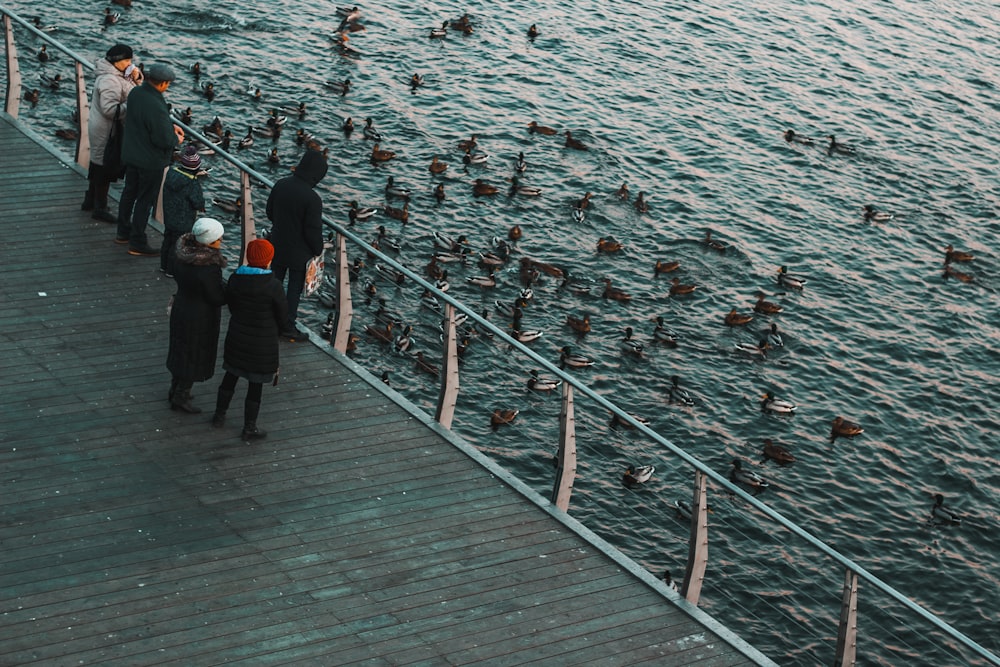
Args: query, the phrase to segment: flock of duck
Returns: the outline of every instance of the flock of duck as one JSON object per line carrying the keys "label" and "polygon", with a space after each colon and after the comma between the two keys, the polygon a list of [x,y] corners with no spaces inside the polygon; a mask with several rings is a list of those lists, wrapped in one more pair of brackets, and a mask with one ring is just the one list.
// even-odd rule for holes
{"label": "flock of duck", "polygon": [[[524,325],[525,312],[544,312],[548,307],[535,304],[535,296],[548,288],[563,303],[570,295],[629,305],[633,296],[613,284],[612,278],[590,279],[531,256],[521,227],[516,225],[486,240],[478,251],[473,251],[467,238],[434,231],[423,272],[442,291],[448,291],[455,280],[448,270],[465,270],[476,264],[482,271],[465,277],[466,289],[489,290],[499,287],[498,275],[517,272],[518,284],[514,297],[497,300],[480,314],[488,320],[495,314],[507,320],[512,338],[528,344],[549,333]],[[415,321],[393,311],[384,293],[384,282],[396,287],[405,282],[405,275],[377,262],[369,269],[371,257],[355,258],[351,273],[358,290],[375,311],[372,323],[364,327],[365,338],[411,360],[418,371],[437,377],[439,370],[414,343]],[[468,191],[473,200],[501,197],[542,197],[543,189],[521,182],[533,165],[523,152],[499,160],[483,149],[479,133],[454,143],[463,173],[476,172]],[[252,147],[257,138],[272,141],[267,162],[280,163],[276,144],[290,115],[306,120],[306,103],[301,103],[272,110],[263,122],[251,126],[240,140],[216,117],[200,129],[216,143],[200,147],[203,153]],[[389,175],[384,178],[384,203],[366,207],[352,200],[347,207],[348,225],[364,224],[378,216],[407,225],[416,193]],[[669,328],[661,315],[643,341],[632,327],[624,327],[618,340],[618,354],[641,359],[657,348],[672,349],[684,344],[682,337]],[[361,130],[362,141],[370,145],[369,160],[377,175],[398,157],[371,117],[367,117]],[[749,326],[757,317],[773,318],[785,307],[768,300],[765,292],[758,292],[750,314],[735,307],[720,316],[721,325],[735,329]],[[751,342],[736,342],[734,352],[762,361],[774,350],[785,347],[777,322],[770,322]],[[561,135],[560,150],[584,153],[591,149],[568,129],[559,130],[533,120],[524,127],[529,136],[539,138],[543,151],[545,138]],[[624,183],[605,198],[630,209],[640,218],[650,211],[644,190],[632,199],[629,184]],[[769,486],[767,481],[734,458],[728,475],[731,482],[756,492]],[[362,30],[360,9],[340,7],[336,41],[343,49],[352,33]],[[411,242],[394,238],[380,223],[370,245],[385,252],[400,254],[413,249]],[[669,404],[690,407],[697,401],[674,374],[661,393]],[[570,344],[559,344],[560,367],[584,371],[600,361],[575,352]],[[760,398],[761,413],[788,416],[796,414],[797,405],[768,391]],[[946,247],[944,276],[968,283],[973,277],[954,268],[953,264],[973,261],[972,254]],[[429,30],[430,39],[445,39],[452,30],[468,36],[475,30],[468,14]],[[782,266],[775,272],[775,284],[790,293],[805,289],[809,279]],[[830,441],[862,435],[864,428],[839,415],[830,424]],[[699,286],[674,275],[660,297],[679,300],[696,293]],[[581,339],[592,331],[590,314],[566,313],[564,324],[570,335]],[[634,487],[652,480],[656,468],[651,465],[631,465],[621,477],[625,486]],[[795,456],[783,445],[764,438],[762,456],[783,465],[795,462]],[[577,227],[586,221],[594,196],[588,191],[569,206],[570,219]],[[490,332],[461,323],[459,350],[464,356],[475,340],[492,339]],[[525,385],[530,392],[551,392],[562,384],[557,378],[547,378],[532,369]],[[682,270],[683,258],[659,259],[648,268],[654,276],[676,274]],[[604,234],[592,246],[599,255],[614,255],[627,249],[625,243]],[[495,430],[518,419],[519,409],[498,407],[490,413],[490,427]],[[705,253],[727,254],[731,248],[707,230],[699,245]],[[489,182],[488,176],[496,162],[510,164],[509,187]],[[432,179],[441,179],[451,168],[442,155],[433,155],[426,167]],[[296,146],[328,151],[303,127],[295,135]],[[932,518],[953,522],[959,520],[938,495]],[[826,151],[830,156],[855,154],[854,149],[829,136]],[[876,223],[890,221],[894,216],[868,205],[863,212],[864,220]],[[420,307],[439,315],[442,308],[431,292],[421,295]],[[448,206],[443,181],[437,180],[431,193],[437,207]],[[789,144],[812,145],[813,140],[787,129],[783,137]],[[351,80],[328,81],[327,87],[342,95],[350,94]],[[345,117],[339,129],[349,141],[355,129],[353,118]],[[228,211],[239,211],[239,201],[215,198],[216,205]],[[194,111],[189,107],[174,114],[189,125],[194,121]],[[211,82],[200,87],[207,102],[217,94]],[[257,101],[263,97],[261,89],[251,84],[245,93]],[[317,297],[322,305],[332,306],[331,292],[322,290]],[[414,90],[424,85],[424,77],[415,73],[408,82]],[[199,62],[188,68],[197,81],[202,72]],[[527,34],[533,41],[540,33],[533,24]],[[610,424],[614,427],[629,426],[616,416]],[[329,333],[335,315],[331,313],[323,330]],[[44,63],[48,58],[44,45],[37,58]],[[516,269],[508,268],[515,254],[520,256]],[[351,348],[355,350],[362,337],[351,338]]]}

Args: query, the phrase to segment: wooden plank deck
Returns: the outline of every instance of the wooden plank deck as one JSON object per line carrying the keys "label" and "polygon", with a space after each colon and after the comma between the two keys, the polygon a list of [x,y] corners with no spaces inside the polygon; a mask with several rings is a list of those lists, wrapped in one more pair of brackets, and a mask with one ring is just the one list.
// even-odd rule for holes
{"label": "wooden plank deck", "polygon": [[[561,514],[351,362],[316,344],[283,344],[281,386],[265,388],[261,424],[271,433],[263,443],[248,447],[238,439],[242,393],[237,394],[228,428],[211,429],[206,415],[188,416],[166,409],[166,303],[174,285],[158,273],[158,259],[129,257],[113,240],[113,226],[93,221],[78,209],[86,183],[79,170],[58,160],[38,137],[3,118],[0,122],[0,378],[0,480],[0,665],[209,665],[215,664],[518,665],[771,665],[767,658],[702,613],[676,601],[655,579]],[[215,382],[196,386],[196,404],[211,409]]]}

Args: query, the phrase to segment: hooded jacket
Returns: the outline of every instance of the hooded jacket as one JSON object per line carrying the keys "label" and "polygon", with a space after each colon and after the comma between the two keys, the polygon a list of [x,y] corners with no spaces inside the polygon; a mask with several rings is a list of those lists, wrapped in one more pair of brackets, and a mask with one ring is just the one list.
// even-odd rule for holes
{"label": "hooded jacket", "polygon": [[205,381],[214,375],[221,319],[221,307],[226,301],[222,269],[227,262],[219,250],[199,243],[191,233],[181,236],[176,247],[176,261],[174,273],[177,288],[170,314],[169,333],[169,348],[167,366],[174,377],[195,381]]}
{"label": "hooded jacket", "polygon": [[274,266],[303,269],[307,261],[323,253],[322,199],[313,189],[327,173],[328,165],[323,153],[313,150],[307,150],[292,175],[281,179],[272,188],[266,204],[266,215],[273,224],[269,238],[275,249]]}
{"label": "hooded jacket", "polygon": [[125,121],[125,130],[123,139],[122,158],[125,165],[149,170],[162,169],[171,163],[173,151],[178,144],[178,140],[173,128],[174,124],[163,95],[147,81],[129,92],[128,101],[129,112]]}
{"label": "hooded jacket", "polygon": [[132,79],[126,76],[103,57],[94,62],[96,73],[88,120],[88,131],[91,154],[90,161],[103,166],[104,162],[103,157],[115,114],[116,108],[120,105],[120,120],[124,123],[126,116],[128,95],[136,85]]}
{"label": "hooded jacket", "polygon": [[202,185],[195,174],[181,166],[176,165],[167,172],[163,187],[163,222],[166,230],[177,233],[190,232],[196,219],[196,212],[205,210],[205,204]]}

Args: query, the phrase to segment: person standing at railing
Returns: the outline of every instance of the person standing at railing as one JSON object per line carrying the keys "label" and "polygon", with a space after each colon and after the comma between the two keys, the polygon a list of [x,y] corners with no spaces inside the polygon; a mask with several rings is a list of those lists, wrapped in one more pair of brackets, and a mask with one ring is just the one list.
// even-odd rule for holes
{"label": "person standing at railing", "polygon": [[286,294],[288,310],[287,319],[279,333],[279,337],[291,341],[308,340],[308,335],[298,330],[296,324],[298,307],[306,276],[306,264],[314,257],[323,253],[322,198],[313,190],[327,173],[328,165],[325,157],[321,152],[310,149],[305,152],[293,174],[276,182],[269,195],[266,206],[266,215],[273,224],[269,237],[275,251],[273,267],[274,276],[280,284],[288,273],[288,284]]}
{"label": "person standing at railing", "polygon": [[179,163],[168,170],[164,181],[162,202],[164,231],[160,252],[160,271],[168,277],[173,277],[177,242],[183,234],[190,232],[199,214],[205,214],[205,203],[203,190],[199,177],[201,170],[201,158],[194,144],[188,144],[179,158]]}
{"label": "person standing at railing", "polygon": [[127,244],[129,254],[135,256],[159,256],[159,250],[150,246],[146,234],[149,217],[157,199],[164,176],[164,171],[171,163],[174,149],[184,141],[184,131],[172,121],[164,95],[176,75],[171,68],[162,64],[155,64],[146,68],[144,82],[130,92],[127,101],[129,112],[126,116],[122,155],[125,166],[125,183],[119,209],[116,243]]}
{"label": "person standing at railing", "polygon": [[104,153],[117,110],[121,121],[125,120],[127,109],[127,98],[132,89],[143,81],[142,71],[132,64],[133,50],[125,44],[116,44],[107,51],[106,55],[95,62],[96,73],[88,123],[88,132],[91,152],[88,176],[88,187],[81,209],[85,211],[93,211],[91,217],[102,222],[115,223],[118,219],[108,210],[108,195],[110,184],[118,180],[121,175],[105,168]]}

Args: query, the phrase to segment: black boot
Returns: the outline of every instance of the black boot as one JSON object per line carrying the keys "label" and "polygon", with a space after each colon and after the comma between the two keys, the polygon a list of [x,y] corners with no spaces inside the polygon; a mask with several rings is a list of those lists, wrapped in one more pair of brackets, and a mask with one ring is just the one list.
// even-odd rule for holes
{"label": "black boot", "polygon": [[245,401],[244,426],[240,437],[245,441],[260,439],[266,438],[266,431],[259,429],[256,423],[260,408],[260,403],[257,402]]}
{"label": "black boot", "polygon": [[81,210],[85,211],[89,211],[93,209],[94,205],[94,192],[92,188],[86,192],[82,205],[81,203]]}
{"label": "black boot", "polygon": [[191,390],[192,382],[179,381],[171,401],[171,410],[185,412],[189,414],[200,414],[202,410],[191,403]]}
{"label": "black boot", "polygon": [[226,390],[220,387],[217,394],[217,401],[215,411],[211,421],[212,426],[216,428],[224,427],[226,414],[227,410],[234,395],[234,391],[230,390]]}

